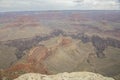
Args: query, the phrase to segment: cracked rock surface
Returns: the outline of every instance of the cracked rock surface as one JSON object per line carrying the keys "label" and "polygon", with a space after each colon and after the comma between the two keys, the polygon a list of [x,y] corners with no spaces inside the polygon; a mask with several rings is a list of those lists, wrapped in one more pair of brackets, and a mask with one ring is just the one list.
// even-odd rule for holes
{"label": "cracked rock surface", "polygon": [[28,73],[21,76],[13,80],[114,80],[114,79],[109,77],[105,77],[101,75],[96,73],[86,72],[78,72],[68,73],[64,72],[66,73],[62,73],[54,75],[44,75],[36,73]]}

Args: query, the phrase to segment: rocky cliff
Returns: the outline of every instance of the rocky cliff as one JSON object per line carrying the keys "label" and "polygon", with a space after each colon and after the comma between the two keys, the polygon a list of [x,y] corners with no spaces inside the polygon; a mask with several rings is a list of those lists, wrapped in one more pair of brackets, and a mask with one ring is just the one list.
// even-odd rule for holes
{"label": "rocky cliff", "polygon": [[[41,39],[39,39],[40,37],[35,38],[35,41],[37,41],[37,43],[34,43],[34,39],[32,40],[33,42],[29,41],[21,42],[20,40],[21,45],[26,45],[23,47],[19,47],[20,51],[22,48],[23,50],[27,48],[28,49],[25,54],[20,56],[22,56],[22,58],[18,58],[20,59],[14,63],[11,67],[2,71],[1,72],[2,76],[0,77],[6,77],[11,79],[12,80],[15,78],[16,78],[24,73],[32,73],[51,74],[56,74],[66,72],[89,71],[92,72],[96,72],[105,76],[116,77],[118,74],[119,76],[120,71],[119,66],[120,68],[119,61],[120,57],[119,52],[120,52],[119,45],[116,45],[115,47],[109,44],[110,43],[120,43],[115,41],[110,40],[108,43],[106,39],[94,36],[91,38],[90,38],[86,36],[79,37],[71,36],[60,35],[47,39],[39,41]],[[16,46],[16,45],[5,43],[9,46]],[[36,45],[35,45],[31,47],[31,44],[38,44]],[[119,80],[119,77],[116,79]],[[30,45],[28,45],[29,42]],[[20,42],[15,42],[18,43]],[[29,50],[28,47],[30,48]],[[24,44],[25,42],[26,44]]]}

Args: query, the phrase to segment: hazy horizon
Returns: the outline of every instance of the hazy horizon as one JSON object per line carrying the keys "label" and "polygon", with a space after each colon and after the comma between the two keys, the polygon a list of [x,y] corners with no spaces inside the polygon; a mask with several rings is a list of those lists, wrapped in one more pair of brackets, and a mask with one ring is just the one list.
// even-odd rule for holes
{"label": "hazy horizon", "polygon": [[17,13],[22,12],[56,12],[69,11],[116,11],[114,12],[119,11],[120,11],[120,10],[34,10],[36,11],[32,10],[34,11],[30,10],[26,10],[24,11],[1,11],[0,13],[12,13],[16,12],[14,13],[19,12]]}

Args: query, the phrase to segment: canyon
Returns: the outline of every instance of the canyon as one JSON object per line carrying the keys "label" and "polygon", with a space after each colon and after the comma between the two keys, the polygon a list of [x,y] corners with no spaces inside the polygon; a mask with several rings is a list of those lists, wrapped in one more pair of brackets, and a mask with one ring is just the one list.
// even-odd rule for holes
{"label": "canyon", "polygon": [[[93,11],[53,11],[47,12],[42,11],[44,12],[22,12],[18,13],[16,12],[4,13],[0,13],[0,79],[4,78],[13,80],[14,79],[23,74],[28,73],[39,73],[49,75],[54,75],[59,73],[70,72],[80,72],[85,71],[97,73],[101,74],[104,76],[112,77],[116,80],[120,79],[120,26],[119,11],[108,11],[104,12],[104,11],[99,12]],[[115,16],[110,16],[113,15]]]}

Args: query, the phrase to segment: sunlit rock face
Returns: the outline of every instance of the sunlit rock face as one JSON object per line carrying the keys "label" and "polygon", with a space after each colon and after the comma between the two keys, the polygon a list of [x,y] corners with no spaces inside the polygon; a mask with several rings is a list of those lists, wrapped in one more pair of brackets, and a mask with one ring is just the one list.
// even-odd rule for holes
{"label": "sunlit rock face", "polygon": [[16,79],[13,80],[115,80],[113,78],[105,77],[99,74],[88,72],[74,72],[72,73],[62,73],[55,75],[44,75],[35,73],[31,73],[25,74],[21,76]]}

